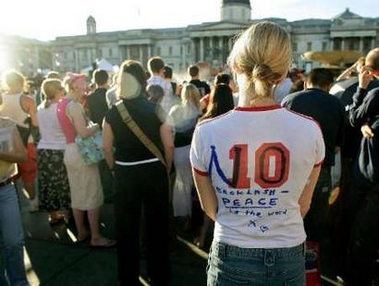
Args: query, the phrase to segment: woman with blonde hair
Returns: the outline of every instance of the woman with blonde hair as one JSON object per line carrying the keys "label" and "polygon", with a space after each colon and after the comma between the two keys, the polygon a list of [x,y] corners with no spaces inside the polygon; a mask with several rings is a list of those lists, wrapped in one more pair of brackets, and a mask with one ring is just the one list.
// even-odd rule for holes
{"label": "woman with blonde hair", "polygon": [[[103,204],[104,197],[97,164],[86,165],[79,152],[78,147],[75,142],[76,135],[85,138],[94,135],[100,128],[97,124],[90,126],[86,117],[84,110],[79,101],[85,93],[87,88],[86,77],[84,74],[77,74],[68,72],[63,81],[63,85],[67,94],[58,104],[57,111],[58,119],[66,139],[66,144],[64,156],[64,163],[67,170],[70,189],[71,201],[71,205],[78,234],[77,241],[82,242],[86,240],[90,237],[90,245],[93,247],[101,247],[106,248],[114,246],[116,242],[114,240],[103,237],[100,232],[100,226],[99,222],[100,216],[100,208]],[[87,215],[90,231],[88,231],[85,222],[85,215]]]}
{"label": "woman with blonde hair", "polygon": [[197,123],[198,119],[201,114],[200,103],[200,93],[197,87],[192,84],[185,84],[181,91],[181,103],[174,106],[170,109],[169,116],[169,120],[175,131],[175,142],[174,163],[176,174],[173,190],[172,198],[173,206],[173,213],[174,217],[185,217],[185,228],[187,231],[190,227],[190,219],[192,212],[192,201],[191,192],[194,185],[189,157],[189,153],[193,132]]}
{"label": "woman with blonde hair", "polygon": [[47,79],[43,81],[41,88],[44,100],[37,108],[37,115],[41,137],[37,147],[38,179],[38,185],[40,204],[40,208],[47,210],[49,214],[49,221],[51,225],[61,222],[69,217],[70,201],[70,191],[67,173],[64,163],[64,151],[66,144],[66,139],[58,121],[57,112],[58,103],[64,96],[64,89],[60,79]]}
{"label": "woman with blonde hair", "polygon": [[36,115],[36,100],[30,95],[26,94],[26,79],[24,75],[18,71],[14,70],[9,70],[3,73],[3,83],[6,89],[6,92],[2,94],[2,105],[0,108],[0,115],[4,117],[8,117],[16,122],[19,132],[27,152],[27,161],[19,164],[19,174],[22,180],[23,186],[27,194],[29,201],[29,211],[34,212],[38,211],[38,196],[36,188],[37,168],[37,155],[36,146],[38,138],[38,121]]}
{"label": "woman with blonde hair", "polygon": [[291,43],[287,32],[277,24],[270,22],[259,22],[248,28],[236,41],[228,60],[230,66],[237,76],[241,106],[217,118],[203,121],[198,125],[194,133],[190,156],[196,185],[202,207],[208,216],[215,221],[214,235],[207,269],[208,285],[284,285],[288,283],[292,285],[305,285],[305,274],[304,245],[306,236],[303,224],[303,218],[309,209],[312,195],[324,156],[325,149],[321,131],[317,123],[311,119],[293,113],[276,104],[273,95],[274,86],[285,78],[291,62]]}

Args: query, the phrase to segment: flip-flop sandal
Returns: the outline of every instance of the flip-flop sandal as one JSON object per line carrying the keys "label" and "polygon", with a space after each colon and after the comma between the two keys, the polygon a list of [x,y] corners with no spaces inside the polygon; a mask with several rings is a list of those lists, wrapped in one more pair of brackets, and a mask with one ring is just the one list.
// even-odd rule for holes
{"label": "flip-flop sandal", "polygon": [[113,240],[109,239],[106,243],[98,245],[94,245],[90,244],[90,247],[94,249],[104,249],[111,248],[116,246],[116,240]]}

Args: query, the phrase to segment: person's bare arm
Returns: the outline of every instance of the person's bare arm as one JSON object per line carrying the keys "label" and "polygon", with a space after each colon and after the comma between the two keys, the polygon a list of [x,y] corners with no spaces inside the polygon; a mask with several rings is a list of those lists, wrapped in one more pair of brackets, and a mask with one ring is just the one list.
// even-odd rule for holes
{"label": "person's bare arm", "polygon": [[27,153],[25,148],[23,144],[17,128],[16,127],[13,131],[12,135],[13,145],[13,150],[11,151],[0,151],[0,160],[2,160],[11,163],[22,163],[26,161],[27,159]]}
{"label": "person's bare arm", "polygon": [[38,127],[37,112],[37,107],[35,99],[30,96],[26,95],[23,95],[22,98],[21,104],[24,111],[30,115],[31,123],[32,126],[34,127]]}
{"label": "person's bare arm", "polygon": [[300,211],[303,218],[305,217],[310,208],[311,203],[314,190],[315,187],[320,173],[321,167],[321,165],[318,166],[313,168],[313,169],[306,185],[299,199]]}
{"label": "person's bare arm", "polygon": [[73,123],[75,127],[75,129],[79,136],[83,138],[86,138],[95,134],[100,128],[97,124],[96,124],[92,126],[87,126],[83,111],[79,104],[77,103],[72,102],[67,106],[68,110],[67,112]]}
{"label": "person's bare arm", "polygon": [[114,136],[111,126],[104,120],[103,123],[103,135],[102,139],[103,143],[103,149],[106,162],[110,169],[113,170],[114,166],[114,156],[113,152]]}
{"label": "person's bare arm", "polygon": [[171,170],[174,154],[174,148],[175,150],[174,143],[173,134],[172,130],[172,126],[166,123],[165,123],[161,125],[160,130],[160,135],[164,150],[164,155],[166,163],[166,166],[168,174],[172,171]]}
{"label": "person's bare arm", "polygon": [[198,195],[200,200],[201,206],[204,211],[208,216],[210,218],[213,220],[217,219],[216,218],[217,211],[218,207],[218,202],[216,194],[210,178],[207,176],[201,175],[199,174],[195,171],[193,171],[193,175]]}

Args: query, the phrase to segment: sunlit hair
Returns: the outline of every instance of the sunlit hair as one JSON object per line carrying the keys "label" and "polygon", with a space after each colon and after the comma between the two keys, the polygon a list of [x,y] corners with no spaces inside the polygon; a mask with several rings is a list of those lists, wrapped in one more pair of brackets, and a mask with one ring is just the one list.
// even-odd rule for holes
{"label": "sunlit hair", "polygon": [[250,101],[265,97],[272,97],[273,88],[287,73],[291,64],[292,56],[291,44],[289,36],[285,30],[275,23],[264,21],[252,25],[244,32],[240,36],[236,41],[230,54],[228,60],[229,66],[238,74],[242,74],[246,76],[245,86],[239,86],[246,91],[247,100]]}
{"label": "sunlit hair", "polygon": [[47,79],[57,79],[61,80],[62,79],[60,74],[56,71],[50,71],[46,76]]}
{"label": "sunlit hair", "polygon": [[165,65],[163,59],[160,57],[156,56],[149,59],[147,65],[148,69],[151,74],[157,73],[162,69],[163,69]]}
{"label": "sunlit hair", "polygon": [[183,105],[191,105],[195,107],[195,108],[199,110],[200,108],[200,98],[201,98],[199,89],[194,85],[192,84],[185,84],[182,89],[181,92],[181,100]]}
{"label": "sunlit hair", "polygon": [[62,81],[58,79],[51,78],[49,79],[45,79],[42,84],[41,86],[41,90],[45,98],[44,103],[44,108],[48,108],[51,104],[51,102],[56,96],[58,91],[62,90]]}
{"label": "sunlit hair", "polygon": [[10,90],[17,89],[21,87],[23,89],[21,90],[26,90],[26,79],[23,74],[17,71],[17,70],[12,69],[4,72],[2,78],[2,82],[4,90]]}
{"label": "sunlit hair", "polygon": [[368,66],[373,67],[371,68],[378,72],[379,72],[379,48],[376,48],[372,50],[367,54],[365,62],[365,65]]}
{"label": "sunlit hair", "polygon": [[118,85],[118,97],[121,99],[131,99],[141,95],[141,94],[145,94],[146,90],[147,82],[146,75],[145,71],[140,62],[133,60],[125,60],[121,65],[117,81]]}

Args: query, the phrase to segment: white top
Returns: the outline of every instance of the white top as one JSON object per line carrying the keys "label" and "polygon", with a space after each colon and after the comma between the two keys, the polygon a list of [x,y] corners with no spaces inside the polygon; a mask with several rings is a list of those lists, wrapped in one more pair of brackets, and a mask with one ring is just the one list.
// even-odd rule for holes
{"label": "white top", "polygon": [[[13,132],[16,127],[16,123],[8,118],[0,117],[0,150],[3,152],[8,152],[13,151],[14,144],[13,139]],[[3,182],[12,177],[16,175],[18,171],[16,163],[11,163],[6,161],[0,160],[0,182]]]}
{"label": "white top", "polygon": [[66,145],[66,141],[65,137],[58,120],[57,115],[57,103],[52,103],[46,110],[44,107],[44,102],[37,107],[37,117],[39,124],[39,129],[41,138],[38,144],[37,149],[45,149],[60,150],[64,150]]}
{"label": "white top", "polygon": [[163,110],[168,114],[170,110],[170,109],[176,102],[176,98],[174,97],[172,87],[170,83],[160,76],[155,75],[155,76],[150,77],[147,81],[148,85],[159,85],[163,88],[164,92],[164,95],[160,104]]}
{"label": "white top", "polygon": [[22,94],[20,93],[18,94],[2,94],[2,98],[3,102],[2,104],[2,108],[0,112],[0,115],[4,117],[8,117],[12,119],[18,125],[24,127],[30,127],[25,122],[25,121],[29,116],[29,114],[24,111],[21,106],[21,102],[20,102]]}
{"label": "white top", "polygon": [[325,152],[324,142],[321,131],[317,123],[310,118],[294,113],[274,104],[274,106],[253,108],[239,107],[219,117],[200,123],[194,133],[190,155],[191,164],[197,173],[211,178],[218,200],[218,210],[215,223],[214,240],[245,248],[271,248],[292,247],[303,243],[306,237],[298,201],[314,166],[322,163]]}
{"label": "white top", "polygon": [[274,92],[274,96],[276,103],[280,104],[282,102],[283,98],[289,94],[293,84],[292,80],[290,78],[286,77],[284,80],[277,85],[276,86]]}

